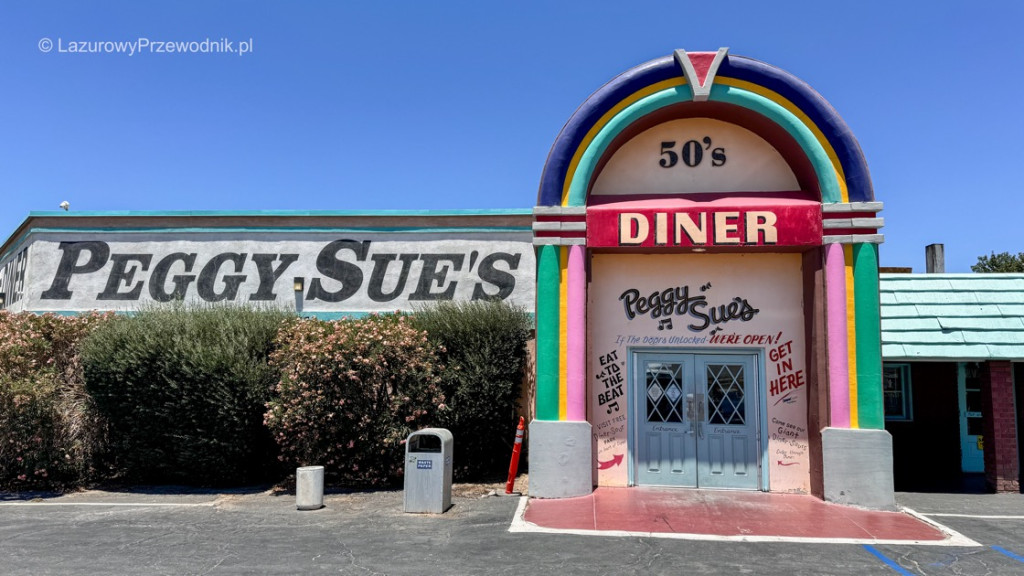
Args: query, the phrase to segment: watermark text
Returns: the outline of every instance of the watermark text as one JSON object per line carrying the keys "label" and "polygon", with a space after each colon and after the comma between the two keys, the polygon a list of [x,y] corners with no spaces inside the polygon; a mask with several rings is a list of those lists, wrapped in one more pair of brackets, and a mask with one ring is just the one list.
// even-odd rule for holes
{"label": "watermark text", "polygon": [[241,56],[253,53],[255,48],[254,39],[251,37],[245,40],[233,40],[226,38],[194,40],[157,40],[144,37],[140,37],[130,40],[77,40],[58,37],[55,40],[45,36],[38,41],[38,49],[44,53],[75,54],[120,54],[130,56],[145,54],[232,54]]}

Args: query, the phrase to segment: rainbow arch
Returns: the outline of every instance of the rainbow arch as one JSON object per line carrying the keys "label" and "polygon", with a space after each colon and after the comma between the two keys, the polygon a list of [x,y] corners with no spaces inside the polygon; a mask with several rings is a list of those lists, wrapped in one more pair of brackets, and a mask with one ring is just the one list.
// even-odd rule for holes
{"label": "rainbow arch", "polygon": [[[763,115],[792,134],[812,159],[822,152],[828,160],[814,165],[820,182],[831,181],[838,189],[838,196],[822,197],[825,202],[874,202],[874,194],[866,161],[858,143],[843,120],[825,99],[804,82],[787,72],[750,58],[728,54],[721,62],[715,74],[709,100],[733,104]],[[663,106],[692,99],[692,94],[685,75],[673,56],[665,56],[640,65],[617,76],[591,95],[574,113],[557,137],[548,156],[542,176],[537,202],[538,206],[579,206],[585,203],[586,172],[577,172],[587,154],[599,157],[602,152],[601,144],[622,130],[633,120],[659,105]],[[833,187],[826,182],[823,192]],[[695,57],[709,53],[690,53]]]}
{"label": "rainbow arch", "polygon": [[[584,101],[558,134],[546,161],[538,194],[537,207],[584,208],[601,159],[611,153],[614,140],[646,116],[673,105],[701,101],[730,105],[758,116],[788,134],[811,165],[823,209],[827,204],[853,212],[869,203],[877,206],[870,176],[862,150],[844,120],[824,98],[803,81],[788,72],[747,57],[731,55],[724,49],[715,52],[679,53],[643,63],[613,78]],[[840,427],[883,428],[877,280],[878,266],[877,244],[856,240],[844,243],[827,243],[824,250],[826,283],[830,411],[830,424]],[[582,420],[586,418],[585,371],[586,312],[583,266],[585,245],[539,245],[538,250],[538,304],[537,417],[543,420]]]}

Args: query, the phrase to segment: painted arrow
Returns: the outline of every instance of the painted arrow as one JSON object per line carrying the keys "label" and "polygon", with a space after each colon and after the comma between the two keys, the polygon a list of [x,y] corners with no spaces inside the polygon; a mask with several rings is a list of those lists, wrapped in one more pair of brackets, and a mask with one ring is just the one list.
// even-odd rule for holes
{"label": "painted arrow", "polygon": [[784,463],[780,460],[778,460],[777,463],[781,466],[788,466],[797,465],[798,463],[796,462]]}
{"label": "painted arrow", "polygon": [[601,462],[603,461],[598,461],[598,469],[601,470],[607,469],[617,465],[621,464],[624,456],[623,454],[613,455],[612,460]]}
{"label": "painted arrow", "polygon": [[776,401],[773,406],[778,405],[781,401],[787,404],[791,404],[795,402],[796,398],[792,397],[792,391]]}

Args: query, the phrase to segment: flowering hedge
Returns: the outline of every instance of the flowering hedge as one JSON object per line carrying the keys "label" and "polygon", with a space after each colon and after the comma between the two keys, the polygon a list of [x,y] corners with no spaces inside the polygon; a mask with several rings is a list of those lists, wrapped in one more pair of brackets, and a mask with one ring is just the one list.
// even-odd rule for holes
{"label": "flowering hedge", "polygon": [[312,319],[297,321],[283,328],[278,336],[272,362],[280,371],[281,377],[264,419],[281,449],[283,459],[298,465],[324,465],[326,473],[336,482],[347,484],[377,485],[395,482],[403,474],[404,440],[412,431],[436,423],[437,413],[446,409],[439,386],[438,367],[435,349],[424,332],[414,328],[403,315],[372,315],[361,319],[328,322]]}
{"label": "flowering hedge", "polygon": [[106,479],[210,485],[276,480],[285,473],[278,462],[325,465],[331,482],[377,486],[397,481],[403,472],[404,441],[410,432],[428,426],[447,426],[455,436],[455,475],[462,480],[502,476],[507,465],[531,322],[529,316],[502,303],[479,302],[467,304],[445,304],[411,315],[377,315],[331,322],[297,318],[288,312],[226,307],[187,309],[180,304],[127,316],[102,315],[64,316],[0,313],[0,487],[10,489],[68,488]]}
{"label": "flowering hedge", "polygon": [[454,477],[461,481],[491,480],[505,478],[507,472],[518,418],[518,401],[527,363],[526,343],[531,335],[533,322],[529,314],[500,301],[474,301],[470,302],[443,302],[417,312],[411,319],[414,325],[428,333],[431,340],[438,346],[445,369],[441,375],[442,387],[449,408],[440,414],[439,424],[452,432],[454,439]]}
{"label": "flowering hedge", "polygon": [[83,386],[79,352],[80,344],[85,336],[108,319],[109,315],[58,316],[0,311],[0,486],[14,490],[56,488],[76,486],[96,478],[97,458],[104,448],[105,428]]}

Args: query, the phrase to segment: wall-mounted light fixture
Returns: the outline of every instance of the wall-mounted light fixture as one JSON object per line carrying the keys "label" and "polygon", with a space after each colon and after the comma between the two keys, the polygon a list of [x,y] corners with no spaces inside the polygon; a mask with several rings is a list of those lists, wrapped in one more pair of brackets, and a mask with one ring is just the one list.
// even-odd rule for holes
{"label": "wall-mounted light fixture", "polygon": [[302,293],[304,290],[304,277],[294,277],[293,282],[293,290],[298,293]]}

